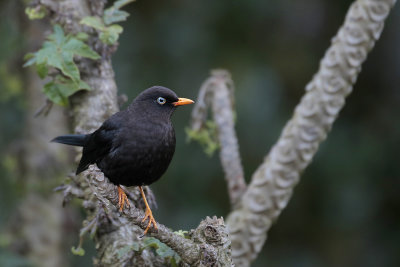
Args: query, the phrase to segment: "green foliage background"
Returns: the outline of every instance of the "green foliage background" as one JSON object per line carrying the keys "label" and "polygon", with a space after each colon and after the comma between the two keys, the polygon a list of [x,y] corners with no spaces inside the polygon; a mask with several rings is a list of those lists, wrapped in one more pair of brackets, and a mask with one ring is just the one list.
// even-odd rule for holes
{"label": "green foliage background", "polygon": [[[261,162],[278,136],[304,91],[304,87],[318,68],[319,61],[344,18],[350,1],[298,1],[280,0],[260,1],[250,0],[228,1],[172,1],[137,1],[123,9],[131,14],[127,21],[120,24],[124,30],[119,39],[120,44],[113,60],[119,91],[128,95],[130,100],[144,89],[153,85],[163,85],[173,89],[182,97],[195,98],[202,82],[213,68],[225,68],[231,71],[236,85],[237,131],[247,179]],[[400,266],[400,166],[399,161],[400,139],[400,33],[397,27],[400,23],[400,6],[397,4],[374,51],[369,56],[352,94],[327,140],[321,147],[311,166],[305,171],[289,205],[269,234],[268,241],[254,266],[320,266]],[[163,178],[152,186],[158,201],[158,209],[153,213],[160,222],[176,230],[196,227],[199,221],[207,215],[225,216],[229,210],[228,196],[217,154],[207,157],[198,144],[186,142],[184,127],[188,125],[191,109],[185,106],[174,115],[177,143],[176,154],[168,171]],[[21,31],[26,20],[18,20],[9,13],[16,6],[3,0],[0,4],[0,143],[0,226],[6,223],[22,192],[13,176],[18,167],[7,155],[11,143],[17,142],[24,130],[21,123],[24,115],[23,89],[21,85],[22,57],[27,52],[24,45],[27,41]],[[82,266],[90,262],[90,250],[83,259],[71,256],[71,263]],[[0,239],[0,246],[8,241]]]}

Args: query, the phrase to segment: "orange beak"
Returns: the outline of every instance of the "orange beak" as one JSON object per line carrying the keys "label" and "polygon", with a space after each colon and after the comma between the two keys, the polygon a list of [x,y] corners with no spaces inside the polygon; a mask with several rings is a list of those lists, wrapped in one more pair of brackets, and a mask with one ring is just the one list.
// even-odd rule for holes
{"label": "orange beak", "polygon": [[175,106],[187,105],[188,104],[193,104],[194,102],[193,100],[185,98],[178,98],[178,101],[176,102],[171,103]]}

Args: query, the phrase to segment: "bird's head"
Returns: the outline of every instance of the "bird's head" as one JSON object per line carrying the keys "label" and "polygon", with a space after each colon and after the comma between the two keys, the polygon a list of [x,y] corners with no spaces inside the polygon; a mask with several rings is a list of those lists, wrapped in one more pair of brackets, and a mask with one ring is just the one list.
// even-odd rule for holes
{"label": "bird's head", "polygon": [[171,90],[165,87],[159,86],[154,86],[145,90],[136,97],[129,108],[134,109],[135,112],[144,112],[153,115],[151,116],[166,117],[164,116],[170,117],[174,111],[178,106],[190,104],[194,103],[194,101],[190,99],[184,98],[180,98]]}

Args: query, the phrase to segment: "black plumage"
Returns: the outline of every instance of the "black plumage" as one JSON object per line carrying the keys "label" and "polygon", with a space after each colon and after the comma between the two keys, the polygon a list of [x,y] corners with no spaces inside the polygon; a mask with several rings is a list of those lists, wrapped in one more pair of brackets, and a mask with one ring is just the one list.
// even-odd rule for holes
{"label": "black plumage", "polygon": [[[65,144],[83,147],[82,157],[76,172],[76,175],[88,168],[89,165],[95,163],[110,180],[113,184],[128,186],[138,186],[143,193],[142,186],[150,184],[158,180],[166,170],[174,154],[176,141],[174,129],[170,118],[177,106],[194,103],[191,99],[180,98],[170,89],[158,85],[145,90],[134,99],[127,109],[116,113],[104,122],[100,128],[90,134],[84,135],[66,135],[57,137],[51,141]],[[119,187],[120,199],[120,205],[121,211],[127,196]],[[150,218],[149,224],[146,233],[153,219],[150,211],[146,210],[146,217]],[[148,206],[144,194],[142,193],[146,206]],[[156,227],[155,220],[152,224]]]}

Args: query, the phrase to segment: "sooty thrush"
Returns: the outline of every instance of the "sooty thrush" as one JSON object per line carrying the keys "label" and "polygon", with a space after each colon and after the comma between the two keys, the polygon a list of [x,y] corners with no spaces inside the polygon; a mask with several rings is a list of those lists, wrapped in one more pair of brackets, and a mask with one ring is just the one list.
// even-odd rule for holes
{"label": "sooty thrush", "polygon": [[166,170],[174,154],[176,141],[174,129],[170,119],[177,106],[195,103],[191,99],[179,98],[172,90],[158,85],[145,90],[134,99],[127,109],[116,113],[104,122],[99,129],[90,134],[75,134],[56,137],[52,142],[83,147],[82,157],[76,172],[78,174],[87,169],[90,164],[96,164],[110,181],[118,186],[120,212],[122,211],[125,201],[129,204],[128,198],[120,186],[138,186],[146,206],[145,216],[143,220],[150,219],[143,235],[145,235],[152,224],[157,229],[156,223],[141,186],[151,184],[159,179]]}

